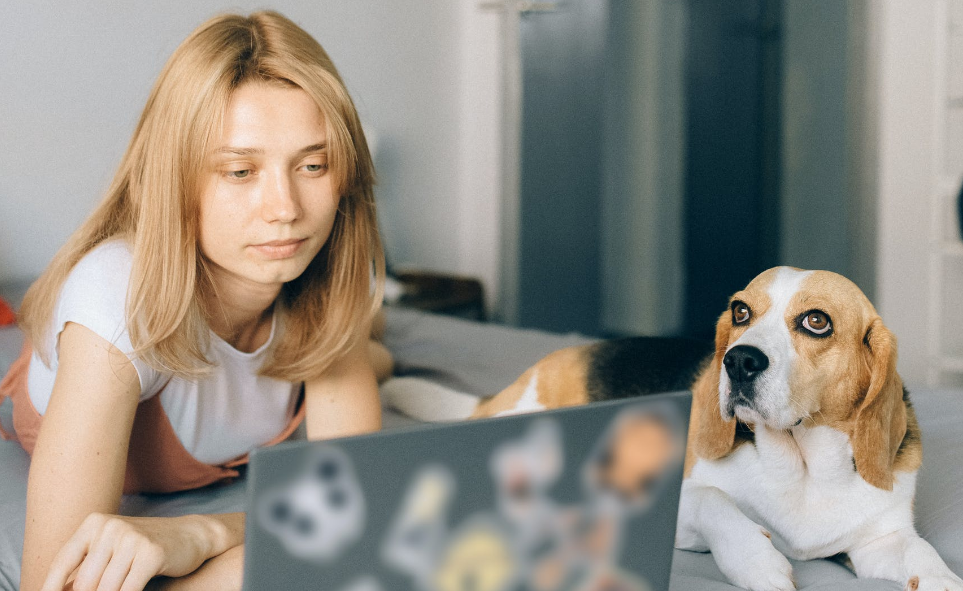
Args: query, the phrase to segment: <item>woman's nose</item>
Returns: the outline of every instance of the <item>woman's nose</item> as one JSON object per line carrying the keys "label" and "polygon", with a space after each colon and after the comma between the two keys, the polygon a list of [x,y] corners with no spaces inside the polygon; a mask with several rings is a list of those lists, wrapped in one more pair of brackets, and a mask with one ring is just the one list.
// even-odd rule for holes
{"label": "woman's nose", "polygon": [[265,221],[287,223],[295,221],[301,214],[301,210],[298,197],[296,184],[285,174],[277,174],[267,181],[262,201],[262,216]]}

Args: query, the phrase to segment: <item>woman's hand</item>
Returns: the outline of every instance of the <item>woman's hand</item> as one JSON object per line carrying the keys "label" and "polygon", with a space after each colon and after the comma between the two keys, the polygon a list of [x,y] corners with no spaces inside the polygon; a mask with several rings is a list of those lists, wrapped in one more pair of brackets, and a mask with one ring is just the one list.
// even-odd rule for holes
{"label": "woman's hand", "polygon": [[243,584],[243,565],[244,545],[239,545],[209,560],[194,572],[184,577],[177,578],[155,577],[144,591],[207,591],[214,589],[221,591],[241,591]]}
{"label": "woman's hand", "polygon": [[72,588],[77,591],[131,591],[143,589],[150,579],[158,575],[177,577],[191,573],[216,552],[211,524],[202,516],[192,515],[173,518],[129,517],[93,513],[85,519],[80,527],[61,549],[54,559],[43,587],[43,591],[62,591],[73,573]]}

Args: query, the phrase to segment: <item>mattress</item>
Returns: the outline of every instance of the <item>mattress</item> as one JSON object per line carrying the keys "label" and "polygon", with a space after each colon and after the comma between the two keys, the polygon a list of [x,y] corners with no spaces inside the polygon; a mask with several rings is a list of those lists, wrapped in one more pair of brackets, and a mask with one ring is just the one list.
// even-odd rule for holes
{"label": "mattress", "polygon": [[[389,309],[385,343],[395,356],[399,374],[421,376],[476,395],[496,393],[547,353],[564,347],[587,343],[591,340],[576,334],[562,335],[475,322],[401,309]],[[963,574],[963,465],[957,458],[963,447],[963,391],[910,388],[923,434],[924,462],[919,476],[916,506],[917,527],[922,535],[933,544],[954,572]],[[28,457],[15,442],[0,441],[0,554],[0,590],[17,589],[23,534]],[[243,479],[229,485],[170,495],[135,495],[124,497],[120,512],[131,515],[157,516],[242,511],[245,503],[245,483]],[[824,560],[793,563],[799,590],[854,590],[897,591],[902,587],[894,583],[874,580],[856,580],[852,573],[839,564]],[[710,555],[676,550],[672,566],[671,591],[711,591],[732,590]],[[14,328],[0,328],[0,373],[4,372],[19,352],[23,336]],[[386,410],[385,428],[395,428],[416,423],[411,419]],[[23,286],[6,286],[0,293],[16,303],[22,295]],[[9,402],[0,407],[0,421],[9,428]]]}

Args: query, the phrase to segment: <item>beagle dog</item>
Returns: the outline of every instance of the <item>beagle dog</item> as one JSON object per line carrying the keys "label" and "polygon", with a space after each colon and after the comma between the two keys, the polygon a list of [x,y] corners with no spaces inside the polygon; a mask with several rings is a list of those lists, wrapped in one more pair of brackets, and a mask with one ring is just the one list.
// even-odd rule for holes
{"label": "beagle dog", "polygon": [[765,271],[734,296],[717,322],[714,348],[679,339],[631,339],[565,349],[548,355],[501,393],[482,400],[437,386],[416,388],[388,381],[387,403],[424,421],[498,416],[690,387],[693,399],[676,538],[677,548],[710,553],[732,584],[755,591],[785,591],[795,589],[790,561],[844,555],[857,576],[897,581],[911,591],[963,591],[963,582],[915,531],[912,512],[917,473],[923,455],[915,413],[896,369],[896,341],[864,294],[848,279],[830,272],[780,267]]}

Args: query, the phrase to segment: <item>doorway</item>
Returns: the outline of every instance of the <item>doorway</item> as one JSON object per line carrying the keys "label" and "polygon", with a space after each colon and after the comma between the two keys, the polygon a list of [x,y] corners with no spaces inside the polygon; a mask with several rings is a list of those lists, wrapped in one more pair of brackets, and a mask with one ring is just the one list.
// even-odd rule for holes
{"label": "doorway", "polygon": [[728,298],[762,271],[779,263],[781,124],[781,0],[754,0],[743,2],[719,2],[715,0],[688,0],[688,47],[685,85],[686,121],[685,214],[684,218],[686,275],[684,332],[690,336],[711,337],[719,314],[725,310]]}

